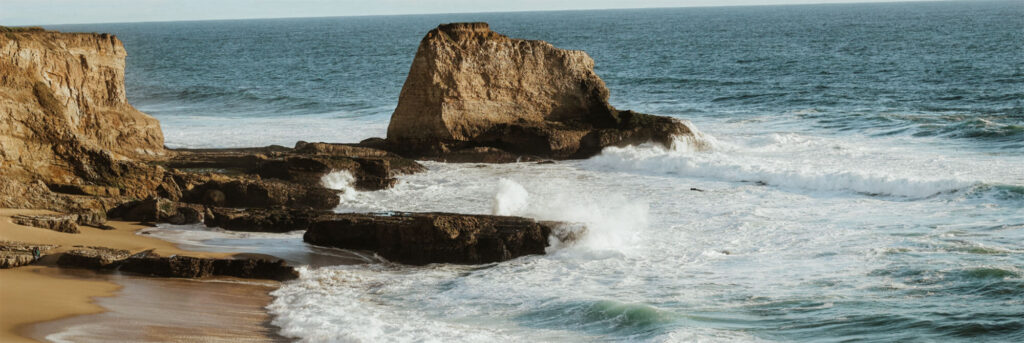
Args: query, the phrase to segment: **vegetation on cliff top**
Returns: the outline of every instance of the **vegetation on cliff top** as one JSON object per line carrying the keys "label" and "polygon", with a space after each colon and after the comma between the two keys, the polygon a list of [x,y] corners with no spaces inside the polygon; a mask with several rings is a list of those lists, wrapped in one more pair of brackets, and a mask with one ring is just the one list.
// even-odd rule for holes
{"label": "vegetation on cliff top", "polygon": [[41,32],[46,30],[41,27],[12,27],[0,26],[0,32]]}

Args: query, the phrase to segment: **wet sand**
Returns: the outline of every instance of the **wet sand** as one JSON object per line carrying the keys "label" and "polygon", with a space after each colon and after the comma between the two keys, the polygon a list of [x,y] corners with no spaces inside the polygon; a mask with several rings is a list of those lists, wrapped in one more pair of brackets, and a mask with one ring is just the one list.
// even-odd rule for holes
{"label": "wet sand", "polygon": [[77,278],[110,281],[122,286],[116,296],[97,299],[96,304],[108,311],[100,313],[73,317],[31,325],[25,328],[24,333],[34,339],[42,341],[65,342],[109,342],[113,339],[134,342],[284,342],[290,341],[277,335],[277,328],[270,325],[271,318],[263,308],[272,300],[269,292],[277,288],[277,283],[232,279],[211,279],[201,280],[179,279],[160,279],[112,274],[99,274],[90,271],[76,270]]}
{"label": "wet sand", "polygon": [[101,280],[79,278],[57,274],[58,268],[33,266],[0,270],[0,342],[31,342],[24,335],[24,328],[34,323],[48,321],[78,315],[104,312],[104,308],[93,303],[93,298],[98,297],[106,297],[114,295],[121,287],[117,284]]}
{"label": "wet sand", "polygon": [[[108,334],[102,338],[96,333],[71,340],[76,341],[140,341],[144,340],[177,341],[193,341],[200,336],[205,341],[216,341],[216,337],[226,337],[225,341],[274,341],[265,326],[268,320],[263,308],[270,300],[268,293],[277,283],[248,284],[134,277],[42,266],[28,266],[11,269],[0,269],[0,342],[15,342],[39,340],[74,322],[87,321],[93,326],[100,321],[125,330],[107,330]],[[74,245],[101,246],[128,250],[135,252],[151,249],[162,255],[183,255],[213,257],[229,257],[232,253],[185,251],[170,242],[135,233],[147,226],[125,222],[108,222],[115,230],[102,230],[80,225],[81,234],[71,234],[13,224],[9,217],[16,214],[41,214],[49,211],[0,209],[0,240],[61,245],[50,253],[71,249]],[[124,315],[141,319],[135,324],[123,327]],[[167,309],[177,309],[174,316],[160,316]],[[147,335],[128,333],[146,328]],[[245,327],[249,335],[241,335],[242,329],[229,329]],[[223,316],[232,316],[232,322]]]}

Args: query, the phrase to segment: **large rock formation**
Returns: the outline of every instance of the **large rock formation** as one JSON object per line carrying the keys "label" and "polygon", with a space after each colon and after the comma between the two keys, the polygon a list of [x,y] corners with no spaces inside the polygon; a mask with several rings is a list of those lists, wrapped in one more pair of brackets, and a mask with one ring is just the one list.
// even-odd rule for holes
{"label": "large rock formation", "polygon": [[[584,158],[598,153],[605,146],[634,144],[653,141],[671,146],[674,136],[691,133],[684,124],[675,119],[617,110],[608,104],[609,93],[604,83],[594,72],[594,62],[584,51],[559,49],[544,41],[513,39],[491,31],[487,23],[457,23],[441,25],[427,33],[420,44],[389,125],[387,143],[391,150],[418,157],[443,157],[455,153],[463,157],[474,148],[489,147],[512,153],[557,158]],[[485,150],[478,153],[483,156],[501,156],[500,152]]]}
{"label": "large rock formation", "polygon": [[445,213],[387,213],[383,214],[332,214],[319,216],[304,235],[304,241],[310,244],[340,248],[373,251],[390,260],[401,263],[419,265],[431,263],[480,263],[499,262],[530,254],[544,254],[552,228],[560,223],[552,222],[538,222],[528,218],[504,216],[472,215]]}
{"label": "large rock formation", "polygon": [[[164,156],[162,131],[157,120],[133,108],[126,100],[124,80],[125,50],[118,38],[108,34],[62,33],[37,29],[13,29],[0,27],[0,147],[0,178],[25,182],[41,181],[53,187],[85,192],[95,191],[120,193],[123,188],[128,196],[142,196],[160,180],[160,168],[137,162]],[[15,197],[0,200],[21,207],[35,207]],[[96,185],[110,188],[75,187]],[[0,197],[13,196],[17,194],[4,194]],[[141,190],[142,194],[131,194]]]}

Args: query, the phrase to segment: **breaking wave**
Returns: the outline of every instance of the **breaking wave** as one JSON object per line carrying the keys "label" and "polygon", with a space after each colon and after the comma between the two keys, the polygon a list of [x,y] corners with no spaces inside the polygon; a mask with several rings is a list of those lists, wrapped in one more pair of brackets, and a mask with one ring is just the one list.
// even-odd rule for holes
{"label": "breaking wave", "polygon": [[542,220],[561,221],[583,225],[559,228],[564,231],[552,237],[551,246],[547,249],[551,251],[570,246],[554,237],[571,235],[574,239],[571,246],[589,251],[625,253],[636,239],[637,234],[648,227],[648,207],[646,203],[608,195],[597,199],[564,192],[530,194],[524,186],[510,179],[503,178],[498,181],[492,214],[521,216]]}
{"label": "breaking wave", "polygon": [[355,177],[347,170],[335,170],[323,176],[320,183],[326,188],[338,191],[342,202],[356,200],[357,192],[353,185],[355,181]]}
{"label": "breaking wave", "polygon": [[925,176],[887,165],[870,165],[877,161],[858,161],[856,157],[832,152],[835,148],[816,142],[810,142],[797,136],[774,134],[770,137],[750,140],[758,144],[770,143],[768,147],[760,146],[753,148],[742,143],[724,142],[691,126],[693,137],[678,137],[672,148],[651,144],[623,147],[610,147],[583,164],[587,167],[603,170],[661,174],[767,185],[790,189],[818,191],[847,191],[876,196],[887,196],[921,198],[967,189],[982,183],[951,177]]}

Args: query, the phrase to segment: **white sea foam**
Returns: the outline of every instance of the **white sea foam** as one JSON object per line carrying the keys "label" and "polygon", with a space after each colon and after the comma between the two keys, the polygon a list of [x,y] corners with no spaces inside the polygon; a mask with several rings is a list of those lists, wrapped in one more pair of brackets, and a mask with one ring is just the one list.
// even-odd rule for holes
{"label": "white sea foam", "polygon": [[320,183],[325,187],[329,189],[340,191],[339,197],[341,198],[342,202],[355,200],[358,191],[352,186],[356,178],[347,170],[335,170],[323,176]]}
{"label": "white sea foam", "polygon": [[497,215],[512,215],[522,211],[527,207],[529,200],[529,193],[519,184],[511,180],[504,178],[500,178],[498,186],[498,190],[494,197],[494,204],[492,214]]}
{"label": "white sea foam", "polygon": [[[552,220],[583,224],[585,230],[574,245],[585,249],[619,253],[626,252],[635,241],[638,234],[647,228],[647,204],[641,201],[633,201],[614,194],[603,194],[598,197],[589,197],[569,189],[548,188],[546,192],[533,196],[521,184],[509,179],[501,178],[498,183],[497,191],[495,195],[494,214],[523,216],[543,220]],[[550,250],[555,250],[562,245],[555,243]]]}
{"label": "white sea foam", "polygon": [[980,183],[953,177],[943,177],[914,168],[903,160],[887,160],[885,156],[872,156],[868,153],[830,142],[817,142],[795,134],[773,134],[737,142],[723,142],[692,127],[694,137],[680,137],[670,150],[655,144],[608,148],[585,164],[603,170],[666,174],[687,177],[695,177],[740,182],[759,183],[786,188],[819,191],[850,191],[867,194],[919,198],[963,189]]}
{"label": "white sea foam", "polygon": [[721,145],[716,138],[699,130],[695,124],[687,120],[682,120],[683,124],[688,128],[691,134],[688,135],[676,136],[671,148],[672,150],[680,152],[703,152],[715,150],[717,148]]}
{"label": "white sea foam", "polygon": [[373,266],[338,266],[315,269],[299,267],[300,279],[288,283],[271,293],[276,299],[266,308],[275,315],[273,324],[282,328],[280,333],[285,336],[299,338],[301,342],[373,342],[380,341],[403,342],[450,342],[454,341],[471,342],[502,342],[514,340],[500,331],[454,323],[430,316],[418,310],[395,308],[395,303],[375,296],[381,294],[390,294],[392,289],[401,289],[417,282],[416,278],[403,277],[387,267]]}

